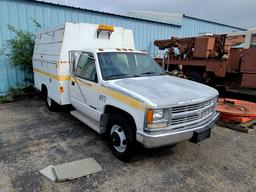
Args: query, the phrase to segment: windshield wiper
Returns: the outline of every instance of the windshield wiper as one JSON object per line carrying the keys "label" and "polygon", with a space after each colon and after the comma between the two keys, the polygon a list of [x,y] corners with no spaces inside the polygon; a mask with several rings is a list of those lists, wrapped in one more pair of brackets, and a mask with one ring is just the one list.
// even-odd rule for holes
{"label": "windshield wiper", "polygon": [[156,74],[156,72],[149,72],[151,71],[147,72],[141,73],[141,75],[147,75]]}
{"label": "windshield wiper", "polygon": [[119,74],[113,74],[106,77],[106,79],[112,78],[125,77],[129,75],[125,73],[121,73]]}
{"label": "windshield wiper", "polygon": [[162,73],[150,72],[144,72],[146,73],[141,73],[141,75],[166,75],[166,73]]}

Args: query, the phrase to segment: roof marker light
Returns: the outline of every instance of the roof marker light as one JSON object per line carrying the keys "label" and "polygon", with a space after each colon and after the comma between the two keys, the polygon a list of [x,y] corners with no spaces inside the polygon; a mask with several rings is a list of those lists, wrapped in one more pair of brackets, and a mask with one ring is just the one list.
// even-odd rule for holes
{"label": "roof marker light", "polygon": [[110,25],[106,25],[100,24],[97,29],[97,37],[98,39],[100,34],[103,30],[104,31],[108,33],[108,38],[109,40],[112,33],[113,31],[114,33],[114,27]]}
{"label": "roof marker light", "polygon": [[114,27],[110,25],[107,25],[101,24],[98,26],[98,30],[107,31],[115,32],[114,31]]}

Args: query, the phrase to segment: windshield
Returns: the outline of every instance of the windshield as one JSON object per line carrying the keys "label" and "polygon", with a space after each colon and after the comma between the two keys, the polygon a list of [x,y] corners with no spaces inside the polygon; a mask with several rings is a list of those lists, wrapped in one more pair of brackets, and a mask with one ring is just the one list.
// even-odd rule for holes
{"label": "windshield", "polygon": [[133,77],[152,76],[165,75],[165,74],[162,69],[149,55],[141,53],[135,53],[109,52],[106,52],[102,53],[98,53],[98,57],[99,63],[101,70],[102,76],[104,80],[107,80],[123,78]]}

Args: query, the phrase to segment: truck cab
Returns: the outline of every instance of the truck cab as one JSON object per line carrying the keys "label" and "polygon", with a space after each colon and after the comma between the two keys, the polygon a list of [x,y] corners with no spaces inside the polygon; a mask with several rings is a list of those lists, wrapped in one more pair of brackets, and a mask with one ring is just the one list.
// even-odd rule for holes
{"label": "truck cab", "polygon": [[[65,49],[68,57],[68,65],[60,66],[58,70],[63,75],[57,75],[57,80],[54,84],[59,92],[52,94],[49,88],[53,87],[52,82],[43,81],[44,76],[53,72],[42,73],[38,68],[37,62],[34,64],[35,78],[35,86],[42,90],[42,86],[47,87],[46,102],[51,111],[58,105],[64,105],[68,104],[72,105],[74,109],[71,114],[100,134],[105,134],[109,144],[110,148],[115,156],[121,160],[126,161],[130,159],[136,149],[136,144],[141,143],[144,147],[153,148],[174,144],[185,140],[189,140],[193,142],[198,142],[206,138],[210,137],[211,130],[215,122],[218,118],[218,114],[215,109],[218,93],[215,89],[209,87],[195,82],[170,76],[166,74],[150,55],[142,51],[137,51],[132,47],[118,48],[96,47],[98,48],[74,49]],[[104,41],[111,42],[107,37]],[[91,26],[97,32],[97,27]],[[53,76],[48,75],[51,80]],[[36,44],[36,49],[40,46]],[[95,37],[98,33],[94,33]]]}

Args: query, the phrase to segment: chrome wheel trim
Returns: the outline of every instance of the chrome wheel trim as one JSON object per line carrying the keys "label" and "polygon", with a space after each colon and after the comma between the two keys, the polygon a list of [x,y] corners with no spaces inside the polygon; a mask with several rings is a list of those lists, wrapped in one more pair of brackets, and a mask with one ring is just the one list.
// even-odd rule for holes
{"label": "chrome wheel trim", "polygon": [[[111,129],[111,134],[112,144],[115,149],[119,152],[121,153],[125,151],[127,147],[127,139],[123,130],[119,125],[113,125]],[[118,145],[113,144],[115,143],[115,139],[114,135],[119,137],[120,141],[119,140],[119,145]]]}

